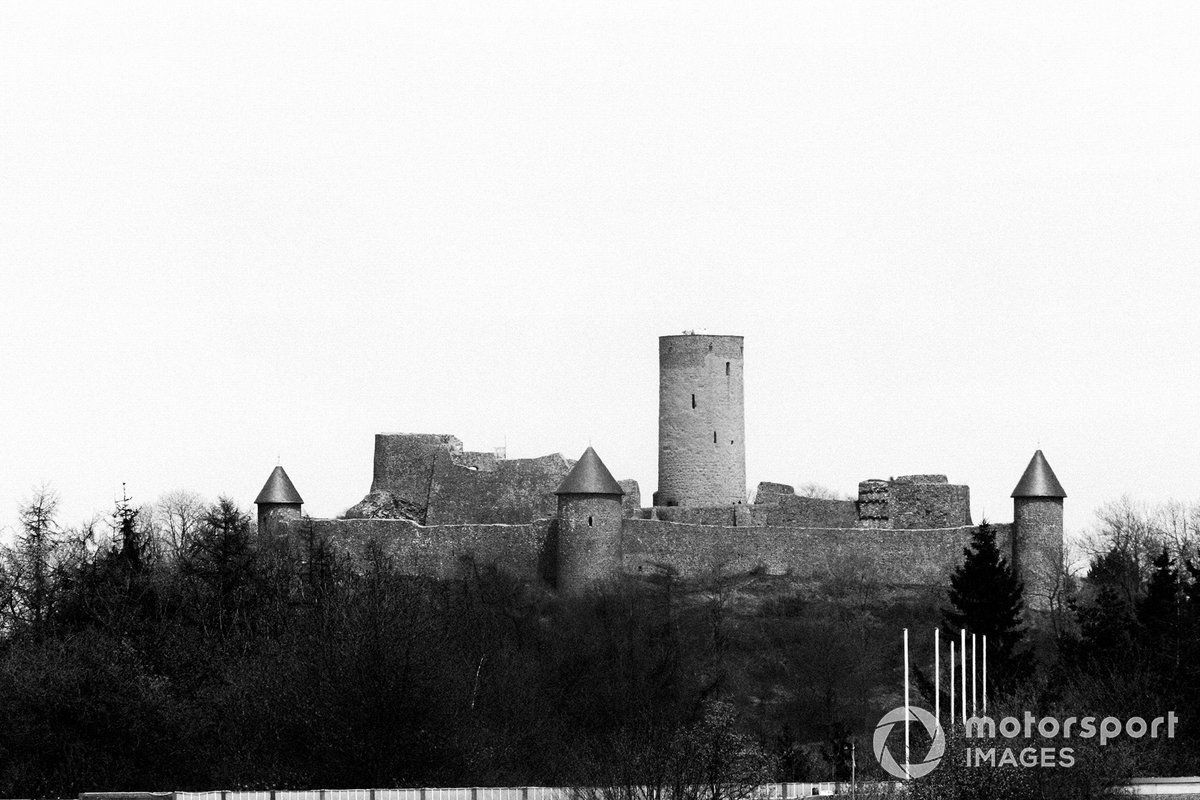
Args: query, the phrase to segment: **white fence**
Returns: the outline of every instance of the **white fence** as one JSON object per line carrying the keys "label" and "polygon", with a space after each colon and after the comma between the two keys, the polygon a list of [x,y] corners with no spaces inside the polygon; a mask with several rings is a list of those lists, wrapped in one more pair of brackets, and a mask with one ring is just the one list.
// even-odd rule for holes
{"label": "white fence", "polygon": [[[505,788],[471,787],[464,788],[364,789],[283,790],[261,791],[228,790],[195,792],[105,792],[81,793],[78,800],[572,800],[579,797],[577,790],[559,787],[511,787]],[[759,787],[755,800],[797,800],[812,796],[851,795],[851,784],[844,782],[822,782],[818,783],[787,783],[767,784]],[[1200,777],[1183,778],[1139,778],[1131,780],[1125,787],[1130,795],[1180,796],[1200,794]],[[881,797],[905,794],[905,788],[901,782],[858,782],[857,787],[859,797]]]}
{"label": "white fence", "polygon": [[[167,795],[168,800],[571,800],[578,795],[570,788],[529,786],[500,788],[485,787],[393,789],[339,789],[307,790],[174,792]],[[850,783],[820,782],[816,783],[780,783],[763,785],[757,794],[758,800],[796,800],[800,798],[850,793]],[[79,800],[118,800],[105,797],[102,793],[87,793]],[[866,788],[865,783],[859,783],[860,790]]]}

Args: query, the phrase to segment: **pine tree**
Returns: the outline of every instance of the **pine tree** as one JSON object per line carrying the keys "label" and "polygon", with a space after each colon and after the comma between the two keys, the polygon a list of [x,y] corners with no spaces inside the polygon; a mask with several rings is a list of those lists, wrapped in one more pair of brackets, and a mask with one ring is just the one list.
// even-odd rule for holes
{"label": "pine tree", "polygon": [[1017,684],[1029,666],[1029,656],[1023,650],[1024,632],[1021,619],[1024,608],[1023,585],[997,547],[994,528],[985,521],[975,529],[969,548],[964,549],[964,562],[952,576],[949,597],[952,607],[944,611],[944,631],[956,642],[961,629],[966,629],[968,634],[987,635],[989,684],[995,692],[1002,693]]}
{"label": "pine tree", "polygon": [[1082,639],[1080,650],[1081,663],[1094,674],[1123,673],[1131,669],[1135,648],[1137,623],[1132,608],[1121,591],[1113,585],[1104,584],[1099,589],[1094,601],[1080,608],[1079,616]]}
{"label": "pine tree", "polygon": [[1145,596],[1138,605],[1137,616],[1142,640],[1146,647],[1148,655],[1154,660],[1154,667],[1163,675],[1174,675],[1180,661],[1181,635],[1181,585],[1180,576],[1168,551],[1165,547],[1153,563],[1154,569],[1149,580]]}

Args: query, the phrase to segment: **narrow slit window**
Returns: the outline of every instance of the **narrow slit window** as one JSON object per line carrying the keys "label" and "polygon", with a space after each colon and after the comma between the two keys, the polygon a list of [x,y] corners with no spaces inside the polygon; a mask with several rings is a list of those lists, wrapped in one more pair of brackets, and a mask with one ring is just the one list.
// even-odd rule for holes
{"label": "narrow slit window", "polygon": [[731,372],[731,362],[727,361],[725,365],[725,372],[726,376],[730,376]]}
{"label": "narrow slit window", "polygon": [[593,526],[593,517],[589,515],[588,519],[588,523],[589,527]]}
{"label": "narrow slit window", "polygon": [[714,431],[713,436],[713,442],[714,444],[717,443],[717,433],[718,432]]}
{"label": "narrow slit window", "polygon": [[691,394],[691,406],[694,410],[697,406],[696,402],[696,398],[695,394]]}

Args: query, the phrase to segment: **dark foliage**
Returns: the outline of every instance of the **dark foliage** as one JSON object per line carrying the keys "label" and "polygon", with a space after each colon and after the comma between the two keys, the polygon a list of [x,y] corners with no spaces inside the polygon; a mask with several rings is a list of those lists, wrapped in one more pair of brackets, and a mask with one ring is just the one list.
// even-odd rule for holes
{"label": "dark foliage", "polygon": [[988,523],[984,522],[974,530],[970,547],[964,550],[964,561],[951,577],[949,597],[951,607],[945,611],[943,629],[951,641],[958,641],[960,630],[965,629],[971,634],[987,637],[988,649],[989,680],[996,692],[1002,694],[1027,679],[1031,667],[1029,653],[1024,649],[1025,632],[1022,618],[1024,607],[1022,584],[996,545],[995,531]]}

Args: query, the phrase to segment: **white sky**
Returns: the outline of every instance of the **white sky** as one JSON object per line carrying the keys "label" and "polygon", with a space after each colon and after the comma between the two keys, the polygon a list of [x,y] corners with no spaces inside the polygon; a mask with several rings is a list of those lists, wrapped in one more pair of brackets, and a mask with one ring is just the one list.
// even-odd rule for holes
{"label": "white sky", "polygon": [[748,479],[822,483],[850,494],[862,478],[935,471],[971,486],[975,519],[1011,520],[1010,491],[1039,443],[1068,491],[1067,529],[1087,526],[1094,506],[1126,491],[1148,499],[1200,497],[1200,3],[893,3],[88,3],[0,4],[0,524],[13,526],[18,502],[42,481],[59,489],[67,523],[110,510],[124,480],[138,502],[180,487],[250,503],[279,456],[315,516],[338,514],[368,491],[376,431],[454,432],[473,450],[507,443],[511,457],[580,453],[591,441],[617,476],[638,478],[647,501],[656,484],[657,336],[689,328],[746,336]]}

